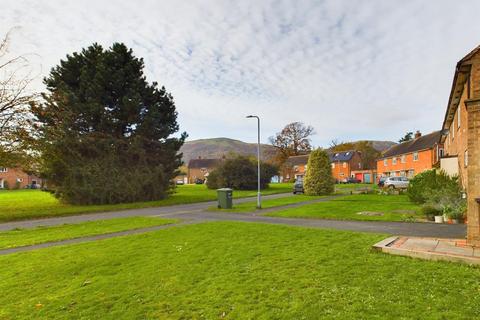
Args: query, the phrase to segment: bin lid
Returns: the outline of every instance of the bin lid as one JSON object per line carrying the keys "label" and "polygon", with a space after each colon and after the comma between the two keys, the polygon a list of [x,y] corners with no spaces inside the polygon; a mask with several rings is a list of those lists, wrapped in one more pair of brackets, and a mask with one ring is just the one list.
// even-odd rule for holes
{"label": "bin lid", "polygon": [[217,189],[217,191],[226,191],[224,192],[229,191],[233,191],[233,189],[229,188],[219,188],[221,189]]}

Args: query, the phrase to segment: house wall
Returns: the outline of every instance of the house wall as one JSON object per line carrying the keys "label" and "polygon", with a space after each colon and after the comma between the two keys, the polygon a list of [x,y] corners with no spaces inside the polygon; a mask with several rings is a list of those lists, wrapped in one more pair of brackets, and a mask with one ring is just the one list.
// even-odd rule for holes
{"label": "house wall", "polygon": [[457,156],[457,170],[461,179],[462,185],[466,186],[468,183],[468,176],[465,164],[465,156],[468,149],[468,114],[465,103],[468,98],[468,93],[467,82],[463,89],[463,90],[459,106],[460,111],[456,112],[451,126],[445,140],[445,156]]}
{"label": "house wall", "polygon": [[208,174],[216,168],[188,168],[188,172],[187,177],[188,183],[192,184],[196,182],[194,181],[197,179],[202,179],[202,180],[206,179],[206,175],[208,176],[207,172]]}
{"label": "house wall", "polygon": [[0,172],[0,188],[5,187],[5,182],[7,182],[10,189],[13,189],[17,187],[17,180],[19,183],[18,188],[24,188],[31,184],[35,181],[37,185],[41,186],[43,180],[38,177],[33,175],[30,175],[19,169],[13,168],[7,168],[7,172]]}
{"label": "house wall", "polygon": [[[402,155],[398,155],[393,157],[385,158],[377,160],[377,171],[378,177],[385,176],[413,176],[426,170],[432,169],[437,161],[437,147],[425,150],[418,151],[418,160],[414,161],[414,153],[405,154],[405,160],[406,161],[402,162]],[[393,160],[395,157],[397,161],[395,165]]]}

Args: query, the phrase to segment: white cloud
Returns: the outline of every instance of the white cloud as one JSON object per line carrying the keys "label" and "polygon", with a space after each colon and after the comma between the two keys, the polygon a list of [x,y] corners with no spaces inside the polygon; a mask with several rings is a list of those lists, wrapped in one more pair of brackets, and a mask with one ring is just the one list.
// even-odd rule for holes
{"label": "white cloud", "polygon": [[13,53],[33,52],[39,54],[44,76],[65,55],[95,42],[108,46],[115,41],[121,41],[132,47],[138,56],[144,57],[149,79],[157,81],[174,95],[180,115],[181,127],[193,138],[224,136],[255,141],[255,125],[244,118],[245,114],[256,113],[262,116],[264,140],[290,121],[301,121],[313,125],[318,133],[314,140],[315,144],[326,145],[331,139],[397,139],[408,130],[419,129],[429,131],[440,128],[449,93],[455,62],[480,42],[480,25],[475,23],[480,7],[479,1],[462,1],[462,6],[451,1],[436,1],[434,5],[426,1],[252,1],[140,1],[120,1],[2,0],[0,34],[15,26],[22,28],[14,34]]}

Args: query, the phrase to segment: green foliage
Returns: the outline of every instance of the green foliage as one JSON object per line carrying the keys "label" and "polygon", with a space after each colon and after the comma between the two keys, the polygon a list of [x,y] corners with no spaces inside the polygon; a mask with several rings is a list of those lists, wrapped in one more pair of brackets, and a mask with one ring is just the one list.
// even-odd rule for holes
{"label": "green foliage", "polygon": [[[238,190],[255,190],[257,187],[257,170],[257,160],[244,156],[239,156],[234,158],[225,160],[222,165],[210,173],[207,180],[207,187],[210,189],[216,189],[226,187]],[[261,179],[260,183],[262,189],[267,188],[273,176],[278,175],[278,168],[268,163],[263,162],[261,165]]]}
{"label": "green foliage", "polygon": [[428,202],[430,202],[434,204],[446,197],[452,197],[457,198],[461,197],[461,189],[457,176],[451,177],[443,171],[438,172],[434,169],[432,170],[428,170],[416,175],[413,179],[411,179],[407,190],[407,194],[411,201],[421,204]]}
{"label": "green foliage", "polygon": [[399,139],[399,143],[407,142],[413,140],[413,132],[407,132],[403,137]]}
{"label": "green foliage", "polygon": [[330,194],[334,192],[334,180],[332,174],[330,160],[328,154],[325,150],[320,149],[316,149],[310,153],[307,166],[307,171],[305,175],[304,182],[304,190],[306,195],[325,195]]}
{"label": "green foliage", "polygon": [[421,207],[423,208],[421,209],[422,213],[426,218],[426,219],[430,221],[434,221],[434,217],[437,216],[442,215],[443,211],[437,204],[437,206],[429,204],[427,204]]}
{"label": "green foliage", "polygon": [[127,202],[159,200],[165,197],[171,187],[170,181],[174,178],[181,163],[181,154],[177,154],[186,136],[185,132],[179,139],[169,136],[178,131],[177,114],[172,96],[163,88],[158,88],[157,83],[148,84],[143,73],[144,64],[142,59],[135,58],[132,51],[122,44],[115,43],[111,48],[104,50],[100,45],[94,44],[81,52],[70,55],[51,71],[50,76],[44,80],[49,93],[43,95],[45,104],[31,108],[40,124],[38,132],[44,174],[57,195],[65,201],[74,204],[110,204]]}
{"label": "green foliage", "polygon": [[20,181],[16,181],[15,184],[14,189],[20,189],[21,185],[21,182]]}

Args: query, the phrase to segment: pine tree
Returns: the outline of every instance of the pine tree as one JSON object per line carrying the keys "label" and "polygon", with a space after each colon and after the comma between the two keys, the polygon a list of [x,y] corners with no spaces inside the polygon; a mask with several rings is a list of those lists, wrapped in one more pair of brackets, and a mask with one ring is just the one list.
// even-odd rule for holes
{"label": "pine tree", "polygon": [[325,195],[330,194],[334,192],[334,180],[332,174],[330,160],[328,154],[325,150],[320,149],[316,149],[310,153],[307,165],[307,169],[306,174],[304,180],[304,191],[306,195]]}
{"label": "pine tree", "polygon": [[163,198],[168,194],[170,183],[181,163],[181,155],[177,154],[186,137],[186,132],[179,138],[172,138],[172,134],[178,131],[177,114],[173,98],[163,87],[159,88],[157,83],[148,84],[143,71],[144,66],[143,59],[134,57],[133,52],[123,44],[116,43],[106,51],[98,43],[69,56],[51,71],[45,82],[48,92],[43,95],[45,103],[32,109],[39,122],[39,130],[43,169],[49,185],[53,188],[58,196],[71,203],[80,204],[99,204],[155,200]]}

